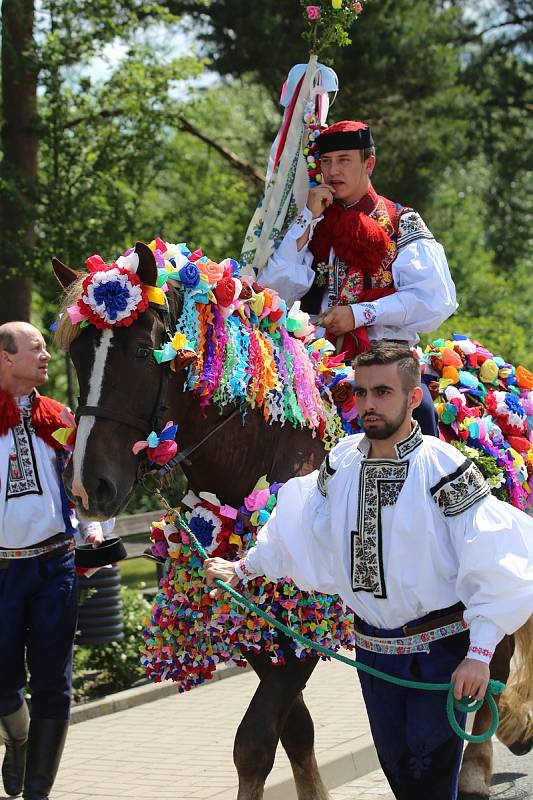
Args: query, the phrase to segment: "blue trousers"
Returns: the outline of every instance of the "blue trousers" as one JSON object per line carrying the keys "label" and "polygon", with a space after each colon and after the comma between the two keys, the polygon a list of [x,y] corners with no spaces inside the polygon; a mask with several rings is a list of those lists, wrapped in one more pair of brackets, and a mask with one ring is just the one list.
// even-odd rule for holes
{"label": "blue trousers", "polygon": [[45,559],[36,558],[12,560],[6,568],[0,568],[0,718],[16,711],[22,703],[22,691],[27,682],[26,664],[28,668],[32,718],[65,720],[69,718],[71,692],[72,654],[77,622],[77,590],[73,551]]}
{"label": "blue trousers", "polygon": [[[446,693],[403,688],[358,671],[373,738],[382,768],[397,800],[456,800],[458,778],[464,742],[451,730],[446,713]],[[381,655],[357,648],[357,660],[367,665],[401,678],[437,683],[448,683],[454,670],[466,655],[469,638],[467,632],[431,643],[429,654],[420,653],[407,655]],[[362,623],[362,628],[367,635],[398,637],[404,635],[400,629],[385,631]],[[466,714],[456,716],[460,724],[464,729]]]}

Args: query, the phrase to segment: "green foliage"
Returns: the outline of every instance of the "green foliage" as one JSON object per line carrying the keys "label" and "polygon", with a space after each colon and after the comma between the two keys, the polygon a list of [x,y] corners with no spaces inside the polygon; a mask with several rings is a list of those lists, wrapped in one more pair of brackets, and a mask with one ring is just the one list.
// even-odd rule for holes
{"label": "green foliage", "polygon": [[76,645],[74,649],[73,672],[73,699],[75,703],[81,703],[111,693],[129,688],[144,677],[144,669],[140,666],[139,653],[141,633],[150,610],[150,605],[137,590],[122,587],[121,593],[124,629],[124,638],[120,641],[94,646],[84,646]]}
{"label": "green foliage", "polygon": [[[188,133],[180,131],[163,143],[153,181],[143,200],[140,217],[151,221],[150,237],[157,231],[168,241],[187,241],[193,250],[200,246],[212,259],[219,260],[230,256],[238,258],[242,244],[243,236],[258,199],[258,191],[210,146]],[[208,136],[253,164],[265,164],[267,156],[267,144],[262,133],[266,126],[271,126],[271,133],[279,115],[263,90],[247,80],[219,84],[203,93],[192,101],[183,115]]]}
{"label": "green foliage", "polygon": [[533,305],[533,288],[527,274],[525,261],[511,270],[508,264],[501,264],[491,246],[491,238],[487,228],[486,193],[492,177],[491,167],[483,156],[466,163],[450,165],[441,177],[441,182],[428,213],[433,231],[445,249],[456,286],[459,305],[458,312],[435,333],[423,339],[429,341],[439,335],[447,337],[453,332],[459,332],[481,341],[496,354],[516,364],[531,364],[533,351],[526,321],[528,310]]}

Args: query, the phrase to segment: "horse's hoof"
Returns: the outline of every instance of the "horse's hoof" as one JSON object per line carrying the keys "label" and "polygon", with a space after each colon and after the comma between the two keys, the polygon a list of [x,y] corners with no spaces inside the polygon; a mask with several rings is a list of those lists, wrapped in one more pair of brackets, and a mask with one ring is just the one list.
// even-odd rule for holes
{"label": "horse's hoof", "polygon": [[522,756],[529,753],[533,746],[533,738],[523,742],[518,741],[513,744],[508,746],[508,749],[516,756]]}

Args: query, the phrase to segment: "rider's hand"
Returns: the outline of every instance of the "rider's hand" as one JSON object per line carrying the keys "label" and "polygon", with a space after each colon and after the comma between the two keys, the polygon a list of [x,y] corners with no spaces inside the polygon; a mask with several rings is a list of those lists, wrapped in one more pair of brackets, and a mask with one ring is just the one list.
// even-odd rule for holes
{"label": "rider's hand", "polygon": [[328,184],[321,184],[309,190],[307,201],[307,206],[312,213],[314,219],[322,215],[327,207],[332,204],[334,195],[333,190]]}
{"label": "rider's hand", "polygon": [[451,677],[451,682],[455,683],[454,692],[454,697],[458,700],[465,696],[471,697],[477,700],[481,700],[485,695],[490,677],[490,670],[488,664],[476,659],[465,658],[458,666]]}
{"label": "rider's hand", "polygon": [[350,306],[336,306],[327,310],[318,318],[318,325],[323,326],[331,334],[335,336],[340,336],[354,329],[355,323],[353,312]]}
{"label": "rider's hand", "polygon": [[[235,562],[228,561],[219,557],[205,559],[203,566],[206,571],[207,584],[212,587],[216,579],[222,580],[233,587],[238,583],[239,579],[235,571]],[[224,590],[217,588],[210,592],[210,596],[214,598],[218,597]]]}

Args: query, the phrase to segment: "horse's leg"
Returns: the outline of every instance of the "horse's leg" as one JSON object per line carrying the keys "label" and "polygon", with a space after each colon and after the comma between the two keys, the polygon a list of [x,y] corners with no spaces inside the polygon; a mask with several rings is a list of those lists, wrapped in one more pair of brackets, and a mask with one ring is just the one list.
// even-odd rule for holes
{"label": "horse's leg", "polygon": [[530,752],[533,746],[533,672],[530,666],[533,662],[533,617],[514,634],[516,649],[512,675],[501,697],[500,708],[500,722],[497,733],[498,738],[515,756],[524,755]]}
{"label": "horse's leg", "polygon": [[[262,800],[266,778],[273,766],[276,748],[281,736],[288,745],[288,753],[295,778],[299,800],[325,800],[327,794],[319,775],[313,750],[314,732],[311,717],[300,695],[317,662],[316,658],[301,662],[290,655],[285,666],[277,667],[273,666],[267,656],[263,653],[247,655],[248,660],[260,678],[260,684],[237,731],[234,748],[234,760],[239,776],[239,790],[237,800]],[[289,725],[286,737],[284,729]]]}
{"label": "horse's leg", "polygon": [[[493,770],[493,750],[492,739],[481,743],[468,743],[464,752],[462,765],[459,777],[459,789],[458,800],[488,800]],[[509,675],[511,660],[514,648],[513,638],[505,636],[496,649],[490,666],[491,678],[506,682]],[[473,735],[479,735],[489,728],[491,720],[490,710],[487,703],[484,703],[480,710],[475,715],[472,730]],[[500,696],[494,698],[499,707]]]}
{"label": "horse's leg", "polygon": [[296,785],[298,800],[327,800],[328,793],[320,775],[314,751],[314,725],[309,711],[300,692],[294,700],[280,736],[282,744],[290,761]]}

